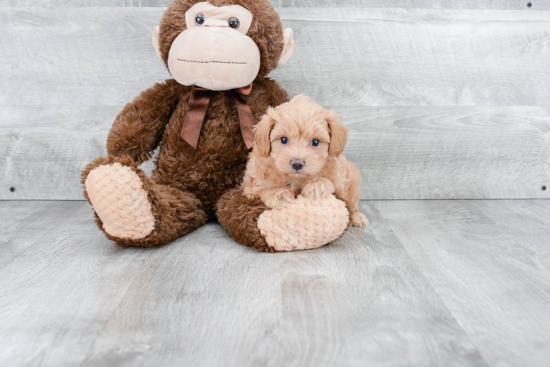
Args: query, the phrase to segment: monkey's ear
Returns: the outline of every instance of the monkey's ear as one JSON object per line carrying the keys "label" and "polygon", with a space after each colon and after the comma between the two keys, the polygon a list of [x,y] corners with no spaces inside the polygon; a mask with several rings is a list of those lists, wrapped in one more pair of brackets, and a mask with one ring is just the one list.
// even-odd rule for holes
{"label": "monkey's ear", "polygon": [[163,60],[160,50],[159,38],[160,28],[159,26],[156,26],[154,29],[152,40],[153,45],[156,52],[157,57],[161,60]]}
{"label": "monkey's ear", "polygon": [[333,111],[329,111],[329,114],[327,120],[330,132],[330,137],[329,154],[332,156],[337,157],[341,155],[344,149],[347,142],[347,137],[349,130],[347,126],[340,122],[338,118]]}
{"label": "monkey's ear", "polygon": [[272,117],[273,112],[274,113],[272,108],[270,108],[257,125],[253,129],[255,141],[254,144],[253,152],[258,154],[260,156],[267,157],[270,155],[271,149],[270,135],[273,128],[277,121]]}
{"label": "monkey's ear", "polygon": [[279,65],[283,65],[287,63],[292,53],[294,48],[293,31],[291,28],[288,28],[283,31],[284,39],[284,47],[280,58],[278,63]]}

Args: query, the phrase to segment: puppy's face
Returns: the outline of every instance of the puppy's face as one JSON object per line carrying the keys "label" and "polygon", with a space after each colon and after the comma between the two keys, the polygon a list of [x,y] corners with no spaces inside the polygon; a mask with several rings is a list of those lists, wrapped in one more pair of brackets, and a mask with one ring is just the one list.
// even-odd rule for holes
{"label": "puppy's face", "polygon": [[346,126],[340,123],[334,113],[325,109],[311,101],[307,96],[297,96],[287,103],[281,105],[274,109],[270,109],[255,129],[255,144],[254,153],[271,157],[280,174],[292,178],[307,178],[318,174],[325,165],[329,156],[339,156],[342,152],[346,143],[348,130]]}
{"label": "puppy's face", "polygon": [[308,177],[317,174],[324,166],[329,155],[328,150],[330,142],[330,136],[328,130],[328,123],[325,121],[304,116],[300,119],[283,119],[275,124],[270,135],[271,151],[270,155],[275,165],[280,173],[287,176],[302,177]]}

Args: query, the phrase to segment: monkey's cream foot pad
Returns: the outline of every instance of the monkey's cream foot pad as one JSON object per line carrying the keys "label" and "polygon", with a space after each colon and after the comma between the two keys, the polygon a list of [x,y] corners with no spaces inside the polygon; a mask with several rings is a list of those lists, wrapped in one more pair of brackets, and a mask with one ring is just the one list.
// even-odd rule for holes
{"label": "monkey's cream foot pad", "polygon": [[91,171],[86,180],[85,187],[94,209],[103,223],[104,230],[112,236],[125,239],[139,239],[144,238],[154,230],[155,219],[152,213],[151,204],[148,199],[140,178],[130,167],[124,166],[119,163],[115,163],[111,165],[102,165]]}
{"label": "monkey's cream foot pad", "polygon": [[291,251],[317,248],[327,244],[339,237],[345,230],[349,222],[349,214],[344,202],[337,199],[332,195],[328,198],[318,199],[309,199],[299,195],[295,201],[280,208],[266,211],[258,219],[258,226],[268,245],[278,251]]}

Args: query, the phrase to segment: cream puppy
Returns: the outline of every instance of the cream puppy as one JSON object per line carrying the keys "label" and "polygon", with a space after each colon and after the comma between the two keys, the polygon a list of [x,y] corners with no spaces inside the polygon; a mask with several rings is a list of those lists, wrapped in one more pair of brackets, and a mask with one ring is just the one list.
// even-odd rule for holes
{"label": "cream puppy", "polygon": [[255,145],[249,159],[242,186],[244,195],[249,199],[260,198],[269,208],[278,208],[294,200],[300,194],[308,198],[325,198],[333,194],[345,203],[350,215],[351,225],[365,227],[369,224],[368,220],[358,209],[360,175],[355,166],[342,155],[347,140],[348,128],[340,122],[334,112],[325,109],[304,95],[298,95],[290,101],[275,108],[269,108],[254,130]]}

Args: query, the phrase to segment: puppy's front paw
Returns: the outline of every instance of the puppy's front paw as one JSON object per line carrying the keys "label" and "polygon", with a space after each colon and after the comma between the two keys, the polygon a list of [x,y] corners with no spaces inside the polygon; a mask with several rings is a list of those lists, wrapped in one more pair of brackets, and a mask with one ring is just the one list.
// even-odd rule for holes
{"label": "puppy's front paw", "polygon": [[320,199],[327,198],[334,193],[335,189],[331,181],[325,178],[319,178],[308,183],[303,187],[301,192],[302,196],[312,199]]}
{"label": "puppy's front paw", "polygon": [[266,206],[273,209],[282,207],[282,206],[291,202],[295,199],[294,195],[286,188],[271,188],[263,191],[260,196]]}
{"label": "puppy's front paw", "polygon": [[353,226],[362,227],[367,227],[369,226],[369,222],[365,215],[359,212],[356,212],[351,215],[351,223]]}

